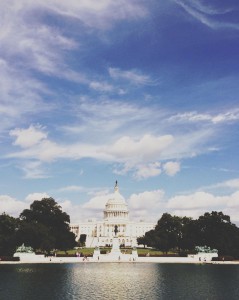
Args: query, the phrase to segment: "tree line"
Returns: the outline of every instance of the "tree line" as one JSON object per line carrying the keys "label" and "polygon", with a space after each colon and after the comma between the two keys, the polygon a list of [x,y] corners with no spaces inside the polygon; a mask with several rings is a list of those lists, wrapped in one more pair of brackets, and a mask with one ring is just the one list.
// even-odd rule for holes
{"label": "tree line", "polygon": [[[144,236],[137,239],[138,243],[147,246],[155,248],[167,254],[171,250],[179,253],[188,252],[193,252],[196,246],[206,246],[219,251],[219,255],[228,255],[239,259],[239,228],[230,221],[230,217],[220,212],[212,211],[211,213],[207,212],[196,220],[186,217],[173,216],[165,212],[157,223],[155,229],[148,232]],[[0,256],[10,256],[15,252],[17,247],[23,244],[30,246],[37,252],[49,252],[54,249],[61,250],[66,250],[71,249],[76,245],[75,236],[70,230],[70,219],[69,215],[65,213],[53,198],[44,198],[41,200],[36,200],[30,205],[30,209],[23,210],[19,217],[15,218],[4,213],[0,217]]]}
{"label": "tree line", "polygon": [[155,229],[145,233],[145,236],[138,238],[138,244],[143,244],[143,245],[155,248],[167,254],[171,250],[176,251],[180,254],[189,252],[193,252],[196,246],[206,246],[212,249],[217,249],[219,254],[224,256],[227,255],[235,258],[239,258],[239,228],[230,221],[230,216],[225,215],[221,212],[212,211],[211,213],[207,212],[195,220],[191,218],[187,217],[172,216],[170,213],[164,213],[157,223]]}
{"label": "tree line", "polygon": [[76,245],[75,236],[70,230],[70,219],[69,215],[65,213],[53,198],[44,198],[41,200],[36,200],[30,205],[30,209],[23,210],[18,219],[3,213],[0,217],[0,256],[11,256],[16,250],[16,248],[24,243],[27,246],[31,246],[35,251],[49,253],[52,249],[65,250],[71,249]]}

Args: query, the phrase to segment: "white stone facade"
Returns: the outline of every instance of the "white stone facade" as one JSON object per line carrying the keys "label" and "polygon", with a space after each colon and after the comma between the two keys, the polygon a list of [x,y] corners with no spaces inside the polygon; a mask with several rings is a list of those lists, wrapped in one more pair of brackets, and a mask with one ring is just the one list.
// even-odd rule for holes
{"label": "white stone facade", "polygon": [[119,192],[118,186],[116,181],[114,193],[110,199],[106,203],[104,211],[104,217],[102,221],[90,220],[86,222],[78,224],[71,224],[71,230],[76,236],[76,240],[78,241],[81,234],[86,234],[87,237],[86,242],[86,247],[104,246],[108,245],[112,246],[113,240],[115,236],[115,226],[117,226],[117,231],[116,235],[119,239],[119,243],[124,246],[129,247],[137,246],[137,238],[144,235],[148,231],[155,228],[155,224],[151,223],[141,222],[134,222],[129,220],[129,215],[128,206],[125,201],[123,197]]}

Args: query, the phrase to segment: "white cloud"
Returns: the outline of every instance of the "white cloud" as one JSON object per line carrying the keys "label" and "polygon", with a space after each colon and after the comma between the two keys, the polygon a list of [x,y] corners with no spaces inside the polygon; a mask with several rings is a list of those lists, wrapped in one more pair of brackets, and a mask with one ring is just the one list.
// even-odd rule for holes
{"label": "white cloud", "polygon": [[232,222],[236,222],[239,221],[239,216],[238,212],[239,204],[239,191],[235,192],[235,193],[222,196],[217,196],[213,194],[204,192],[196,192],[192,194],[186,195],[180,195],[173,197],[168,200],[167,209],[173,214],[180,216],[186,216],[196,218],[201,215],[202,215],[206,212],[210,212],[214,210],[217,211],[221,211],[225,214],[228,214],[231,218]]}
{"label": "white cloud", "polygon": [[147,220],[153,220],[155,221],[160,218],[161,214],[161,213],[165,212],[165,208],[164,191],[160,190],[155,190],[151,191],[147,191],[137,194],[133,194],[129,197],[128,202],[130,212],[130,216],[133,218],[144,218]]}
{"label": "white cloud", "polygon": [[[59,145],[46,139],[43,140],[38,142],[40,143],[38,144],[18,152],[7,155],[9,157],[16,157],[26,159],[31,159],[38,160],[42,162],[51,162],[62,157],[69,157],[70,153],[67,151],[67,147]],[[36,162],[37,165],[39,163],[37,162]],[[35,162],[33,162],[33,166],[34,164]]]}
{"label": "white cloud", "polygon": [[206,210],[202,208],[198,209],[178,209],[172,210],[170,211],[171,215],[175,215],[178,216],[183,217],[185,216],[191,218],[196,219],[200,216],[205,214],[204,213],[207,211],[210,211],[211,213],[211,209]]}
{"label": "white cloud", "polygon": [[132,161],[139,162],[145,161],[145,162],[154,160],[158,158],[162,152],[166,149],[172,144],[174,139],[172,135],[155,136],[148,134],[144,134],[140,139],[134,139],[128,136],[125,136],[117,140],[111,147],[108,151],[112,155],[118,158],[119,161],[126,161],[130,158]]}
{"label": "white cloud", "polygon": [[14,143],[14,145],[17,145],[23,148],[26,148],[34,146],[37,144],[38,144],[45,139],[47,139],[47,133],[44,132],[44,128],[43,127],[39,125],[35,126],[34,125],[30,125],[29,128],[25,129],[21,129],[17,128],[13,130],[10,131],[10,136],[16,137],[16,139]]}
{"label": "white cloud", "polygon": [[[211,185],[205,186],[200,188],[200,190],[210,190],[222,188],[223,189],[228,189],[233,190],[231,189],[238,190],[239,188],[239,178],[236,178],[232,179],[221,182]],[[231,170],[224,169],[222,171],[230,172],[229,171]]]}
{"label": "white cloud", "polygon": [[107,192],[92,197],[88,200],[84,202],[81,204],[74,204],[70,201],[69,200],[61,201],[58,203],[62,206],[63,210],[67,212],[70,216],[71,222],[75,223],[80,222],[84,222],[90,219],[94,219],[101,220],[103,219],[103,211],[105,207],[105,205],[111,194]]}
{"label": "white cloud", "polygon": [[212,194],[204,192],[196,192],[195,194],[176,196],[168,200],[168,206],[169,208],[180,209],[178,208],[185,209],[206,208],[211,207],[211,208],[220,206],[224,204],[225,204],[225,197],[216,197]]}
{"label": "white cloud", "polygon": [[61,192],[78,192],[83,190],[84,188],[81,186],[72,185],[70,186],[63,187],[58,190]]}
{"label": "white cloud", "polygon": [[150,177],[159,176],[157,175],[161,174],[161,163],[157,162],[153,163],[151,163],[147,165],[141,165],[137,166],[137,169],[134,175],[135,178],[138,179],[145,179]]}
{"label": "white cloud", "polygon": [[138,139],[134,139],[128,136],[125,136],[119,139],[113,144],[103,145],[85,144],[59,145],[47,139],[41,133],[32,140],[27,140],[28,132],[19,129],[10,132],[18,136],[15,143],[29,148],[21,151],[21,152],[9,154],[9,157],[14,157],[36,159],[43,161],[51,161],[62,157],[74,159],[80,159],[85,157],[99,159],[107,161],[112,161],[125,162],[129,160],[135,163],[148,162],[157,159],[164,150],[168,148],[173,141],[173,137],[170,135],[159,136],[145,135]]}
{"label": "white cloud", "polygon": [[166,174],[170,176],[173,176],[177,174],[180,170],[180,163],[178,162],[173,162],[172,161],[165,163],[163,166],[163,168]]}
{"label": "white cloud", "polygon": [[223,186],[226,187],[239,189],[239,178],[235,178],[235,179],[228,180],[223,183],[219,183],[218,187],[219,186]]}
{"label": "white cloud", "polygon": [[71,201],[66,199],[67,200],[61,200],[57,201],[61,207],[63,211],[67,213],[70,217],[70,221],[72,224],[76,224],[80,222],[86,222],[87,220],[94,219],[102,220],[103,216],[102,209],[89,208],[85,208],[84,205],[85,204],[76,204]]}
{"label": "white cloud", "polygon": [[82,210],[82,206],[78,204],[74,204],[72,201],[68,200],[69,199],[63,200],[60,199],[57,201],[60,206],[61,206],[62,210],[63,211],[67,213],[70,217],[70,222],[73,223],[80,222],[84,222],[86,217],[85,216],[86,211]]}
{"label": "white cloud", "polygon": [[203,192],[196,192],[192,194],[186,195],[181,195],[173,197],[169,199],[167,207],[171,209],[178,209],[176,210],[183,209],[183,210],[190,209],[188,210],[195,209],[204,209],[205,212],[208,209],[221,209],[228,208],[239,207],[239,193],[237,190],[235,193],[227,195],[221,196],[215,196],[214,194]]}
{"label": "white cloud", "polygon": [[27,196],[25,200],[28,202],[32,202],[36,200],[42,200],[43,198],[47,198],[51,197],[46,193],[45,192],[41,193],[32,193]]}
{"label": "white cloud", "polygon": [[105,205],[107,201],[112,195],[113,194],[106,194],[98,195],[92,198],[81,207],[84,209],[90,209],[92,211],[98,211],[102,212],[105,207]]}
{"label": "white cloud", "polygon": [[238,210],[239,206],[239,191],[236,191],[236,192],[229,196],[227,200],[228,200],[227,206],[231,208],[237,208]]}
{"label": "white cloud", "polygon": [[21,201],[19,201],[7,195],[0,195],[0,214],[5,213],[15,217],[18,217],[21,212],[26,208],[27,208],[27,204]]}
{"label": "white cloud", "polygon": [[[50,196],[45,192],[41,193],[32,193],[28,195],[24,201],[17,200],[7,195],[0,195],[0,214],[5,213],[11,216],[15,217],[19,217],[20,213],[25,209],[29,209],[30,204],[34,201],[37,200],[41,200],[44,198],[49,198]],[[82,207],[83,206],[74,204],[69,200],[65,200],[55,199],[57,203],[61,206],[62,210],[69,214],[72,222],[78,221],[84,221],[86,217],[87,218],[92,217],[92,212],[86,211],[82,211]]]}
{"label": "white cloud", "polygon": [[[50,140],[40,126],[36,127],[31,126],[29,129],[13,129],[10,134],[16,137],[14,144],[25,148],[17,152],[7,154],[6,157],[11,158],[18,158],[31,161],[23,167],[27,178],[47,177],[40,163],[47,162],[52,162],[62,158],[78,160],[85,158],[94,159],[115,164],[115,168],[114,172],[118,174],[125,174],[132,171],[134,177],[141,179],[159,175],[161,171],[158,162],[170,159],[177,159],[194,156],[200,154],[200,151],[207,151],[202,147],[211,134],[211,130],[195,131],[189,134],[184,134],[183,136],[161,135],[146,134],[138,135],[134,138],[130,136],[123,136],[113,141],[107,141],[94,139],[92,142],[84,143],[59,144]],[[167,175],[172,176],[176,174],[180,169],[180,164],[177,162],[168,162],[164,164],[164,170]],[[112,135],[111,140],[116,137]],[[35,172],[34,167],[37,167]]]}

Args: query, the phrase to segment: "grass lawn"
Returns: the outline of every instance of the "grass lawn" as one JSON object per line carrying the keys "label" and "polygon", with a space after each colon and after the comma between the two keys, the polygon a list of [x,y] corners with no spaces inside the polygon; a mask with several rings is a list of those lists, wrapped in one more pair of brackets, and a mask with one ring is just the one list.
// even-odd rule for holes
{"label": "grass lawn", "polygon": [[[138,255],[144,255],[148,254],[151,256],[156,256],[163,255],[163,252],[154,249],[144,248],[137,248]],[[88,256],[93,254],[94,250],[94,248],[81,248],[77,250],[75,249],[67,250],[67,254],[70,255],[75,255],[76,253],[77,252],[83,254],[81,255],[86,255]],[[126,248],[121,248],[121,252],[124,253],[130,254],[132,253],[132,249]],[[111,250],[111,248],[100,248],[102,252],[106,252]],[[57,251],[57,254],[60,255],[66,255],[66,252],[64,251]],[[174,254],[176,253],[170,252],[168,254]]]}

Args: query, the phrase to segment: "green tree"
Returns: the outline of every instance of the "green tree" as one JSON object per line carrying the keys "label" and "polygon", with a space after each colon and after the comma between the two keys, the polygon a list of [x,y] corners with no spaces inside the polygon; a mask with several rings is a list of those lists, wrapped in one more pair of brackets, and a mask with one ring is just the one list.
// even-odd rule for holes
{"label": "green tree", "polygon": [[0,255],[3,256],[11,256],[15,252],[17,244],[16,239],[16,233],[18,226],[18,219],[16,219],[4,213],[0,216]]}
{"label": "green tree", "polygon": [[220,255],[231,255],[237,257],[239,256],[239,228],[234,224],[230,222],[230,216],[222,214],[222,212],[212,211],[211,213],[207,212],[202,216],[199,217],[197,221],[198,233],[198,245],[204,245],[208,246],[212,248],[218,249]]}
{"label": "green tree", "polygon": [[31,222],[27,222],[22,220],[20,224],[19,229],[17,232],[17,243],[20,245],[24,243],[26,245],[30,246],[35,250],[39,249],[44,250],[48,252],[52,249],[54,248],[55,242],[55,237],[53,237],[50,233],[49,229],[44,225],[40,223],[36,223],[32,221]]}
{"label": "green tree", "polygon": [[144,241],[145,245],[146,245],[150,247],[155,247],[155,230],[153,229],[145,233],[145,236],[143,238],[146,240]]}
{"label": "green tree", "polygon": [[66,250],[75,246],[75,235],[71,232],[69,227],[70,219],[69,215],[62,211],[61,207],[57,203],[53,198],[44,198],[40,201],[36,200],[30,205],[30,209],[25,209],[20,215],[21,224],[18,235],[18,239],[24,242],[35,249],[39,249],[47,251],[54,249]]}
{"label": "green tree", "polygon": [[181,228],[180,237],[178,241],[178,247],[179,251],[181,250],[185,251],[194,250],[195,248],[198,244],[197,242],[198,232],[197,222],[191,218],[185,217],[183,217],[180,219],[181,223]]}
{"label": "green tree", "polygon": [[140,236],[142,237],[138,237],[137,240],[138,245],[144,245],[144,249],[145,248],[147,244],[147,240],[145,236]]}
{"label": "green tree", "polygon": [[182,236],[182,227],[181,218],[176,216],[172,216],[165,212],[159,220],[155,228],[155,247],[160,250],[166,253],[171,249],[180,247],[179,246],[179,242]]}

